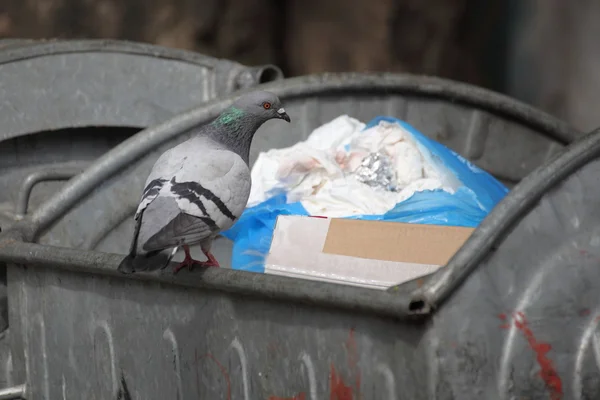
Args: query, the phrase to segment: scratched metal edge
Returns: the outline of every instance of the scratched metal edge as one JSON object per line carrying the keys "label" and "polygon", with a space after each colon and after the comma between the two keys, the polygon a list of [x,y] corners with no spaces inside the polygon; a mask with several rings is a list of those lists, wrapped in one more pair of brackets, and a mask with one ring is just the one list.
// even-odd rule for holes
{"label": "scratched metal edge", "polygon": [[[516,226],[537,204],[544,195],[589,162],[600,157],[600,128],[582,137],[546,163],[536,169],[521,181],[488,215],[467,241],[451,259],[445,267],[430,275],[421,287],[412,291],[411,302],[416,312],[422,306],[422,312],[429,312],[440,307],[443,303],[467,278],[487,256],[493,252]],[[398,291],[401,285],[390,287],[389,291]]]}
{"label": "scratched metal edge", "polygon": [[398,296],[382,291],[314,281],[219,268],[197,269],[192,273],[183,272],[173,276],[168,268],[166,273],[139,273],[126,275],[116,270],[124,255],[121,255],[56,247],[24,242],[7,235],[0,242],[0,260],[8,265],[8,268],[18,268],[22,265],[28,268],[51,268],[89,275],[100,275],[114,278],[156,282],[206,290],[217,290],[233,294],[264,299],[274,299],[314,306],[341,309],[356,312],[361,312],[399,319],[416,318],[407,312],[410,299],[406,296]]}

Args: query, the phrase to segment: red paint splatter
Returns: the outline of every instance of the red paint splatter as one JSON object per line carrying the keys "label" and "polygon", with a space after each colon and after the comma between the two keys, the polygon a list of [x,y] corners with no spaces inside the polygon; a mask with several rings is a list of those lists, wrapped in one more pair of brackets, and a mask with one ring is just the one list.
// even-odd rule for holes
{"label": "red paint splatter", "polygon": [[358,367],[358,356],[357,345],[354,334],[356,329],[350,328],[349,336],[345,344],[348,354],[348,364],[353,373],[355,377],[355,382],[356,392],[359,393],[361,384],[361,373]]}
{"label": "red paint splatter", "polygon": [[306,397],[305,393],[302,392],[297,395],[293,397],[288,398],[288,397],[285,398],[273,396],[270,396],[268,400],[305,400],[306,398]]}
{"label": "red paint splatter", "polygon": [[580,255],[586,256],[587,254],[588,256],[588,252],[586,250],[580,249],[579,250]]}
{"label": "red paint splatter", "polygon": [[353,400],[353,391],[351,386],[347,386],[344,382],[341,377],[337,375],[335,368],[333,364],[331,364],[330,381],[330,400]]}
{"label": "red paint splatter", "polygon": [[505,313],[502,313],[498,315],[498,317],[501,321],[506,322],[501,325],[500,326],[501,329],[506,329],[510,328],[510,323],[506,323],[507,317]]}
{"label": "red paint splatter", "polygon": [[198,358],[197,350],[195,350],[196,372],[196,376],[198,391],[200,386],[199,382],[198,369],[198,364],[200,360],[207,358],[213,361],[217,365],[220,370],[222,375],[226,382],[227,390],[227,394],[226,399],[231,400],[231,384],[229,374],[225,368],[212,354],[208,353]]}
{"label": "red paint splatter", "polygon": [[579,315],[582,316],[586,316],[590,315],[591,311],[588,309],[582,309],[579,311]]}
{"label": "red paint splatter", "polygon": [[529,345],[536,354],[537,362],[541,368],[540,375],[550,392],[550,396],[552,400],[560,400],[563,394],[562,385],[562,381],[555,368],[552,361],[547,357],[547,353],[552,349],[549,343],[538,342],[528,324],[527,320],[522,312],[518,312],[514,317],[514,321],[515,327],[523,333]]}
{"label": "red paint splatter", "polygon": [[347,340],[345,344],[346,348],[349,353],[349,362],[351,367],[356,367],[358,361],[357,358],[357,346],[356,341],[354,336],[355,330],[354,328],[350,328],[349,335]]}
{"label": "red paint splatter", "polygon": [[600,322],[600,315],[599,315],[595,317],[595,322],[598,323]]}

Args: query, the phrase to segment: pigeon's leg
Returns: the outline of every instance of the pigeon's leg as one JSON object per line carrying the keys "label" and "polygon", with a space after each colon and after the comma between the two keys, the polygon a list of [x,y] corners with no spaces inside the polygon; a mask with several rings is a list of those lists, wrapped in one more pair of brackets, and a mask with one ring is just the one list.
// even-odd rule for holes
{"label": "pigeon's leg", "polygon": [[202,249],[203,252],[207,258],[207,261],[199,263],[201,266],[206,267],[220,267],[219,263],[218,262],[214,256],[210,251],[206,249]]}
{"label": "pigeon's leg", "polygon": [[184,248],[185,256],[184,260],[179,264],[173,268],[173,274],[177,273],[182,269],[186,267],[190,270],[193,269],[194,264],[203,264],[199,262],[194,260],[191,256],[189,246],[185,244],[181,246]]}
{"label": "pigeon's leg", "polygon": [[202,251],[207,258],[207,261],[201,262],[197,262],[196,264],[202,267],[220,267],[219,263],[211,252],[212,242],[213,238],[211,238],[199,244]]}

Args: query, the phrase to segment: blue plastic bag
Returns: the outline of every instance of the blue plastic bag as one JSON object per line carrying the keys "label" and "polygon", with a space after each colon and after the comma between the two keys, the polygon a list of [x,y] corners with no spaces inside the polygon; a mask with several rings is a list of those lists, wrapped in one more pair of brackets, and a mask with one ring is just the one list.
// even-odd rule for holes
{"label": "blue plastic bag", "polygon": [[[365,130],[376,126],[382,121],[399,124],[413,136],[421,152],[433,163],[445,169],[457,180],[458,188],[453,194],[440,190],[417,192],[409,198],[399,203],[392,209],[382,215],[364,215],[347,217],[353,219],[379,220],[412,223],[472,227],[476,227],[499,201],[508,193],[508,189],[491,175],[477,167],[447,147],[423,135],[407,123],[398,119],[389,117],[377,117],[366,125]],[[237,223],[222,234],[234,242],[232,258],[232,268],[255,272],[264,272],[264,260],[269,250],[277,216],[282,215],[310,215],[300,202],[287,203],[286,193],[281,193],[253,207],[246,209]]]}

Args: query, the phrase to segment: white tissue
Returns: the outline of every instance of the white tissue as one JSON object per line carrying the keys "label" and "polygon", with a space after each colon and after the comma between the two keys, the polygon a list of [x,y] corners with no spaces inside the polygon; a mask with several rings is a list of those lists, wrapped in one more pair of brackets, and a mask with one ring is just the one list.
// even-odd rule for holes
{"label": "white tissue", "polygon": [[[260,154],[252,169],[252,188],[248,204],[249,208],[282,191],[288,193],[288,202],[300,201],[310,214],[332,217],[339,217],[366,214],[382,214],[390,210],[398,203],[411,197],[417,191],[442,189],[452,193],[457,181],[443,166],[435,164],[427,150],[413,139],[412,135],[399,125],[383,121],[376,126],[363,131],[365,124],[346,115],[342,115],[314,130],[307,140],[285,149],[273,149]],[[365,156],[373,152],[382,152],[392,159],[395,170],[397,188],[395,192],[369,186],[358,181],[352,173],[358,167]]]}

